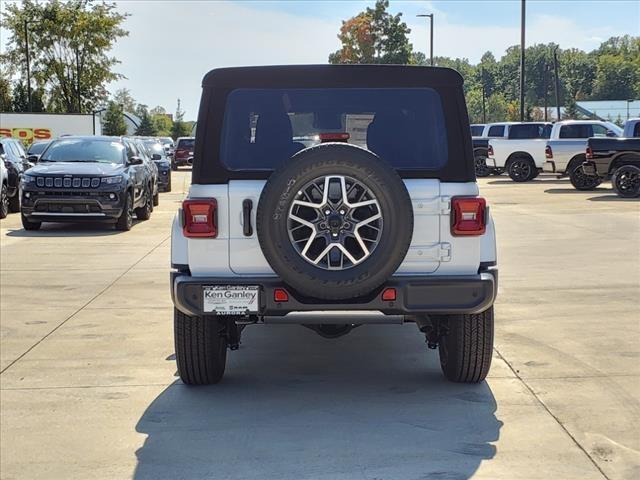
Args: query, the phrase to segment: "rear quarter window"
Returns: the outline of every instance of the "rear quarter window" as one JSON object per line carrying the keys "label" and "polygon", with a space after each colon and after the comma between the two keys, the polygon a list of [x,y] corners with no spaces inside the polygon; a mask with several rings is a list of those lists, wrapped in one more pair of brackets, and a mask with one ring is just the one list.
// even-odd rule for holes
{"label": "rear quarter window", "polygon": [[491,126],[488,131],[488,137],[494,137],[492,138],[499,137],[503,137],[504,135],[504,131],[505,127],[503,126]]}
{"label": "rear quarter window", "polygon": [[230,170],[272,170],[301,149],[328,141],[341,141],[369,149],[399,169],[439,169],[448,161],[447,134],[441,97],[434,89],[427,88],[299,88],[295,89],[235,89],[227,96],[221,139],[220,154],[221,162]]}

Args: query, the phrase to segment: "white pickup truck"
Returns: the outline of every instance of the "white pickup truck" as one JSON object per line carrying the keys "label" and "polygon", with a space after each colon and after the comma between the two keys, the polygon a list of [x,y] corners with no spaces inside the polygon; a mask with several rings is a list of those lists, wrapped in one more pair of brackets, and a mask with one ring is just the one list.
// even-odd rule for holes
{"label": "white pickup truck", "polygon": [[543,166],[546,141],[551,134],[552,124],[544,122],[522,122],[505,126],[506,136],[502,138],[489,138],[486,164],[489,170],[506,170],[513,181],[520,182],[528,181],[536,177]]}
{"label": "white pickup truck", "polygon": [[546,160],[543,166],[543,172],[557,173],[561,176],[569,176],[572,185],[579,190],[590,190],[600,185],[601,179],[596,176],[585,175],[582,166],[585,159],[585,153],[588,139],[594,137],[621,137],[623,133],[622,129],[611,122],[592,120],[570,120],[555,123],[552,130],[551,135],[545,146],[545,154]]}

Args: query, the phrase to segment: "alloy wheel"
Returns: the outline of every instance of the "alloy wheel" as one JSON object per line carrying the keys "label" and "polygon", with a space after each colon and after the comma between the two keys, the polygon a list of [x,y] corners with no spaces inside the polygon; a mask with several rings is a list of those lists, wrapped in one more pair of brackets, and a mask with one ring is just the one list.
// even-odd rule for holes
{"label": "alloy wheel", "polygon": [[329,270],[344,270],[358,265],[371,255],[380,241],[383,228],[383,219],[380,204],[370,188],[362,182],[351,177],[338,175],[329,175],[316,178],[300,188],[290,207],[287,222],[289,238],[296,252],[308,262],[322,269]]}

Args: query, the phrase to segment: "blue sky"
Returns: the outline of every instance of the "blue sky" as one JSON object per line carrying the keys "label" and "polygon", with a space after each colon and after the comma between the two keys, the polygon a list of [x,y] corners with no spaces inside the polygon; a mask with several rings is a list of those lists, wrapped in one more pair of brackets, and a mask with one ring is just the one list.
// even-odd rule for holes
{"label": "blue sky", "polygon": [[[228,66],[278,64],[326,63],[329,53],[340,47],[336,36],[342,21],[363,10],[375,1],[316,1],[148,0],[117,0],[118,10],[131,13],[124,26],[131,34],[119,41],[112,53],[122,62],[116,69],[128,78],[109,85],[111,92],[123,87],[130,89],[135,99],[150,106],[162,105],[169,111],[175,111],[177,98],[181,98],[187,119],[196,119],[202,76],[211,69]],[[498,59],[507,47],[519,43],[520,0],[484,1],[411,1],[391,0],[390,8],[393,13],[403,12],[403,18],[412,30],[410,37],[415,49],[427,52],[429,34],[426,19],[415,18],[417,13],[435,13],[434,54],[455,57],[462,57],[476,63],[484,52],[491,50]],[[579,0],[557,1],[527,0],[527,44],[555,42],[565,48],[574,47],[589,51],[611,36],[627,34],[640,35],[640,0],[611,0],[589,1]]]}

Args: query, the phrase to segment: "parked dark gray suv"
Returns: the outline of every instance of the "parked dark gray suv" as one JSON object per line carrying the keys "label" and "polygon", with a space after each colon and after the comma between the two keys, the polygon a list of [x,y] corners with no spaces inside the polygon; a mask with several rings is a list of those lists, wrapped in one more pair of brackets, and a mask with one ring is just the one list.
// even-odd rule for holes
{"label": "parked dark gray suv", "polygon": [[22,177],[22,223],[26,230],[37,230],[43,221],[56,222],[104,221],[113,222],[118,230],[129,230],[132,226],[134,213],[139,220],[148,220],[153,209],[154,180],[147,165],[134,142],[126,138],[114,137],[70,136],[53,141],[43,152],[37,165]]}

